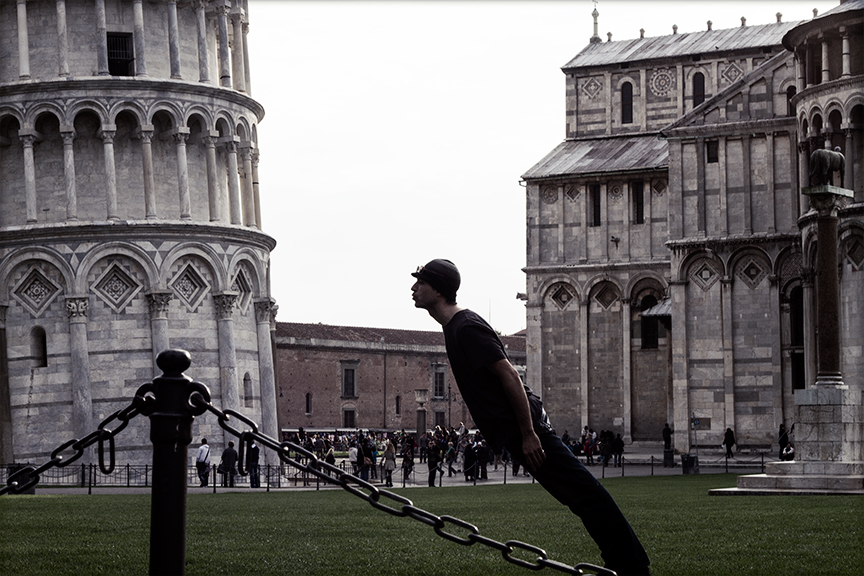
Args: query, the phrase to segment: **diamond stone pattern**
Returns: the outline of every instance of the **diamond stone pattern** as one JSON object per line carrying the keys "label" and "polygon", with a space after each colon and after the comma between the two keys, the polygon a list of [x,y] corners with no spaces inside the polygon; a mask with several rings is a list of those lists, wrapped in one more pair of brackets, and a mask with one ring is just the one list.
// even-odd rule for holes
{"label": "diamond stone pattern", "polygon": [[92,291],[113,310],[118,313],[122,312],[144,286],[121,266],[115,262],[110,265],[94,283]]}
{"label": "diamond stone pattern", "polygon": [[174,277],[169,286],[178,298],[186,307],[191,312],[195,311],[211,288],[191,263],[187,263]]}
{"label": "diamond stone pattern", "polygon": [[702,260],[691,268],[689,278],[704,291],[707,291],[716,283],[720,276],[713,263],[708,260]]}
{"label": "diamond stone pattern", "polygon": [[864,245],[856,238],[849,247],[847,254],[848,258],[855,267],[856,270],[860,270],[864,261]]}
{"label": "diamond stone pattern", "polygon": [[732,62],[725,68],[721,74],[722,77],[727,80],[727,82],[731,84],[735,82],[739,79],[744,75],[743,71],[736,63]]}
{"label": "diamond stone pattern", "polygon": [[591,77],[588,81],[584,83],[582,89],[584,94],[590,99],[594,99],[602,90],[603,86],[595,77]]}
{"label": "diamond stone pattern", "polygon": [[241,268],[236,275],[232,284],[231,290],[238,293],[238,299],[237,306],[244,315],[248,309],[252,296],[252,285],[248,278],[247,273]]}
{"label": "diamond stone pattern", "polygon": [[736,272],[736,276],[740,279],[753,291],[761,282],[767,274],[767,270],[754,259],[750,258],[745,261],[745,263],[737,268]]}
{"label": "diamond stone pattern", "polygon": [[13,297],[20,303],[35,317],[39,317],[48,307],[55,298],[61,291],[61,287],[44,274],[36,267],[30,269],[27,273],[14,289],[12,293]]}
{"label": "diamond stone pattern", "polygon": [[595,300],[605,309],[609,309],[617,300],[617,292],[610,286],[606,284],[595,296]]}
{"label": "diamond stone pattern", "polygon": [[552,290],[551,300],[560,308],[564,309],[575,297],[569,286],[559,282]]}

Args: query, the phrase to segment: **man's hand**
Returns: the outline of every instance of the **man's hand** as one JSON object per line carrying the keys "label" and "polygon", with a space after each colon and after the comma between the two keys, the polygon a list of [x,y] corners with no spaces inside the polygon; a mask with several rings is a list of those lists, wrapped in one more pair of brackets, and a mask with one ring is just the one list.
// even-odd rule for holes
{"label": "man's hand", "polygon": [[532,429],[529,434],[524,435],[522,449],[525,459],[525,465],[532,473],[542,466],[546,457],[541,445],[539,438]]}

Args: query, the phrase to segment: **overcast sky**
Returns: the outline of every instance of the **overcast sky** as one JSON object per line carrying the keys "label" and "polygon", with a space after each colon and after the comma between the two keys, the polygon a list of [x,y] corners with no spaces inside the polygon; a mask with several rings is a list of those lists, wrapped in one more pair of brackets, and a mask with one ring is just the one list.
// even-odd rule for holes
{"label": "overcast sky", "polygon": [[[458,304],[478,311],[500,332],[509,335],[525,328],[525,306],[515,295],[525,291],[525,191],[519,177],[564,139],[564,75],[559,69],[586,46],[593,31],[592,0],[524,1],[339,1],[249,0],[252,95],[267,112],[258,130],[263,230],[279,242],[271,258],[271,291],[279,306],[278,321],[424,330],[440,329],[425,312],[412,308],[410,272],[434,257],[452,259],[463,275]],[[600,38],[612,31],[613,41],[637,38],[642,27],[647,37],[670,34],[675,23],[680,33],[705,30],[709,19],[715,29],[739,27],[743,15],[750,26],[775,22],[779,11],[785,21],[810,19],[814,7],[821,14],[840,2],[796,0],[781,2],[638,1],[602,0],[598,2]]]}

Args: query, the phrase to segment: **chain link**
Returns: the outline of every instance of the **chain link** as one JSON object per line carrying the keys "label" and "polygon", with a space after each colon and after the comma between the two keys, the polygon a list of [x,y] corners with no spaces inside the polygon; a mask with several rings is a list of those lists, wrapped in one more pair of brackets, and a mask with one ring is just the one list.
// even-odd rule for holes
{"label": "chain link", "polygon": [[[27,491],[39,482],[41,474],[53,467],[62,468],[68,466],[83,456],[86,448],[98,442],[98,453],[99,467],[103,474],[111,474],[115,466],[115,448],[114,437],[124,429],[130,420],[139,414],[149,415],[152,411],[155,398],[152,395],[152,385],[146,384],[139,388],[130,405],[111,414],[98,425],[97,429],[81,439],[72,439],[62,444],[53,451],[48,461],[39,466],[27,465],[10,474],[4,486],[0,486],[0,496],[8,493],[19,494]],[[105,444],[107,440],[108,445],[109,465],[105,466]],[[112,429],[106,428],[115,420],[119,421],[120,425]],[[73,451],[70,455],[64,456],[62,452]]]}
{"label": "chain link", "polygon": [[[383,490],[358,477],[348,473],[335,466],[319,460],[315,454],[296,444],[289,442],[280,442],[259,432],[255,423],[231,410],[219,410],[202,397],[196,398],[194,392],[189,402],[200,408],[204,408],[216,416],[220,426],[240,440],[240,462],[245,449],[244,444],[249,444],[253,441],[276,452],[282,462],[318,478],[326,483],[338,486],[350,493],[368,502],[372,507],[398,517],[409,517],[433,528],[436,534],[447,540],[467,546],[478,543],[500,552],[505,561],[530,570],[549,568],[565,573],[580,576],[591,574],[598,576],[617,576],[614,571],[594,565],[583,563],[572,566],[551,560],[543,549],[515,540],[510,540],[504,543],[482,536],[477,527],[463,520],[450,516],[440,516],[415,506],[411,500],[387,490]],[[252,429],[240,432],[228,423],[232,416],[249,425]],[[467,531],[467,537],[462,537],[445,530],[448,524]],[[532,562],[513,555],[518,549],[534,556],[536,560]],[[381,502],[382,498],[400,504],[401,507],[391,506]],[[306,464],[292,457],[292,453],[305,458]]]}

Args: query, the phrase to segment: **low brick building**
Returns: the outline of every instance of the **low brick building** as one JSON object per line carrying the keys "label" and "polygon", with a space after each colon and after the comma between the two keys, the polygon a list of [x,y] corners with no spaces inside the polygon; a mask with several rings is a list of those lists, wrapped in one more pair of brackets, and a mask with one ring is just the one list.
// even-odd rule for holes
{"label": "low brick building", "polygon": [[[424,404],[427,426],[459,426],[460,422],[473,428],[473,421],[460,395],[448,363],[442,332],[434,332],[293,323],[277,323],[275,360],[277,375],[277,396],[279,424],[282,430],[309,429],[337,429],[414,430],[417,426],[418,405],[415,390],[426,390],[428,399]],[[520,336],[504,336],[502,340],[513,363],[524,376],[525,338]]]}

